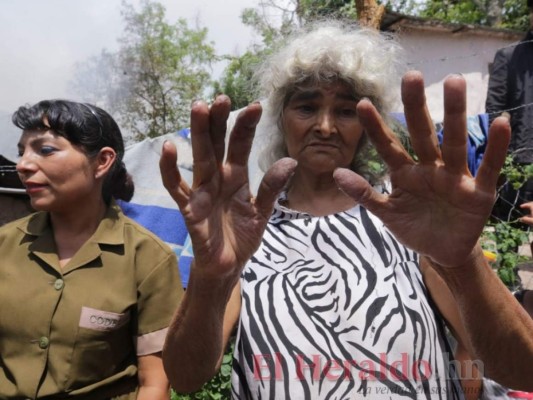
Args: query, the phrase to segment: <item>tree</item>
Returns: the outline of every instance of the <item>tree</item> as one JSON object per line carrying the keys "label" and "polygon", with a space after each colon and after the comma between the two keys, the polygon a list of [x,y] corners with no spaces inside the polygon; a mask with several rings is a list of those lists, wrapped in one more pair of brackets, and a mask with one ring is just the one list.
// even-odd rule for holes
{"label": "tree", "polygon": [[261,60],[264,51],[259,50],[255,52],[252,50],[248,50],[242,56],[236,57],[226,57],[229,61],[220,80],[214,82],[214,95],[224,93],[231,99],[232,110],[236,110],[244,107],[254,101],[256,90],[253,77],[255,72],[255,68]]}
{"label": "tree", "polygon": [[206,41],[207,29],[190,29],[184,19],[179,19],[175,24],[170,24],[165,21],[165,9],[158,1],[142,0],[140,10],[136,11],[133,6],[123,2],[122,16],[125,22],[125,31],[119,42],[121,46],[116,54],[103,51],[99,57],[94,57],[78,67],[74,87],[85,90],[84,97],[93,100],[113,112],[121,126],[133,134],[136,140],[162,135],[188,126],[191,102],[201,97],[210,80],[210,65],[216,58],[214,46]]}
{"label": "tree", "polygon": [[[253,43],[241,56],[224,56],[229,61],[219,81],[214,81],[214,92],[227,94],[231,99],[232,111],[241,108],[258,99],[255,75],[259,64],[282,42],[284,37],[288,36],[294,27],[299,25],[298,16],[296,9],[297,3],[292,0],[284,5],[278,4],[276,0],[260,0],[257,8],[245,8],[241,14],[241,20],[244,25],[249,26],[261,37],[261,43]],[[277,10],[276,21],[272,21],[271,16],[276,13],[270,11]]]}
{"label": "tree", "polygon": [[[243,11],[241,17],[243,24],[252,27],[260,36],[263,42],[254,44],[242,55],[234,57],[226,56],[229,62],[220,80],[214,84],[214,92],[219,93],[226,93],[232,98],[234,109],[243,107],[257,98],[253,76],[257,66],[294,28],[314,20],[326,17],[335,18],[342,18],[354,20],[358,18],[358,10],[366,9],[367,2],[361,0],[260,0],[257,8],[248,8]],[[453,23],[464,23],[526,31],[529,26],[529,15],[525,0],[391,0],[380,4],[385,4],[388,10],[431,19],[435,19]],[[272,18],[273,12],[277,10],[277,18]],[[376,8],[375,12],[381,11]]]}
{"label": "tree", "polygon": [[[257,98],[257,89],[254,77],[258,65],[282,42],[284,37],[288,36],[294,27],[299,25],[298,16],[295,7],[297,3],[291,2],[284,6],[278,5],[275,0],[260,0],[258,8],[245,8],[241,14],[241,20],[244,25],[252,27],[261,37],[261,43],[252,44],[244,54],[239,56],[224,56],[229,61],[219,81],[214,82],[214,94],[223,93],[229,96],[232,101],[232,109],[235,110],[244,107]],[[267,15],[273,15],[266,10],[278,10],[278,24],[273,23]]]}
{"label": "tree", "polygon": [[84,62],[76,64],[75,71],[75,76],[71,84],[72,88],[76,93],[80,94],[83,100],[105,109],[112,114],[116,114],[119,109],[121,101],[128,94],[121,75],[116,72],[120,69],[117,62],[117,55],[103,49],[99,55],[91,57]]}
{"label": "tree", "polygon": [[449,22],[474,24],[498,28],[505,28],[526,31],[529,26],[529,14],[525,0],[429,0],[422,3],[420,8],[419,17],[441,20]]}
{"label": "tree", "polygon": [[[440,20],[448,22],[474,24],[497,28],[505,28],[526,31],[529,26],[529,19],[526,0],[425,0],[421,1],[415,0],[392,0],[390,1],[378,1],[378,3],[384,4],[389,10],[424,18]],[[331,17],[356,18],[357,14],[355,4],[357,0],[295,0],[298,4],[299,15],[306,20],[324,16]]]}
{"label": "tree", "polygon": [[354,19],[357,18],[354,1],[352,0],[325,0],[321,1],[309,0],[298,0],[296,10],[301,21],[312,20],[318,18],[330,17],[337,18],[350,18]]}

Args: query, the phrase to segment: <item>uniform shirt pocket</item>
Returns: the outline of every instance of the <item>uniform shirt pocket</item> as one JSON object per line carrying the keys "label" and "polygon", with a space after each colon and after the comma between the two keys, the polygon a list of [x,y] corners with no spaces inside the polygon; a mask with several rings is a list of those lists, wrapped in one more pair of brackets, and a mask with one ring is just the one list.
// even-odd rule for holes
{"label": "uniform shirt pocket", "polygon": [[68,381],[68,389],[76,389],[96,383],[119,372],[129,363],[134,362],[135,355],[133,337],[129,328],[130,312],[116,313],[86,307],[82,307],[76,339],[73,350]]}

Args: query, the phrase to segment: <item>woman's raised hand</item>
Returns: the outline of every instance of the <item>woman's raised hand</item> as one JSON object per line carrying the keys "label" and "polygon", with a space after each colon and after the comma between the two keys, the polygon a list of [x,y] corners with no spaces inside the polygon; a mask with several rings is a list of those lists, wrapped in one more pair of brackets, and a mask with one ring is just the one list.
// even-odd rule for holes
{"label": "woman's raised hand", "polygon": [[426,105],[422,75],[417,72],[408,72],[402,80],[402,98],[411,144],[419,160],[414,161],[382,119],[372,104],[366,100],[359,102],[357,109],[361,122],[377,150],[389,168],[392,186],[391,195],[382,195],[373,190],[365,179],[348,170],[340,169],[335,171],[334,176],[340,188],[381,219],[384,223],[403,244],[445,266],[460,266],[471,255],[493,206],[498,176],[505,159],[510,136],[510,127],[507,119],[501,117],[496,119],[490,128],[488,145],[476,177],[471,176],[467,164],[466,81],[460,76],[447,77],[444,84],[444,130],[443,143],[439,149],[433,123]]}
{"label": "woman's raised hand", "polygon": [[161,173],[164,185],[178,205],[187,225],[194,251],[196,273],[218,278],[225,277],[237,280],[243,266],[259,246],[264,230],[272,212],[274,202],[280,192],[293,172],[296,164],[292,159],[283,159],[274,164],[263,178],[256,198],[252,197],[249,187],[248,172],[248,159],[254,137],[256,126],[260,119],[262,110],[259,103],[253,103],[240,113],[232,130],[227,149],[225,144],[226,124],[230,111],[230,101],[228,96],[218,96],[210,108],[205,102],[197,102],[193,104],[191,114],[191,135],[193,154],[193,183],[191,188],[182,178],[176,166],[177,154],[175,146],[169,142],[164,143],[160,164]]}

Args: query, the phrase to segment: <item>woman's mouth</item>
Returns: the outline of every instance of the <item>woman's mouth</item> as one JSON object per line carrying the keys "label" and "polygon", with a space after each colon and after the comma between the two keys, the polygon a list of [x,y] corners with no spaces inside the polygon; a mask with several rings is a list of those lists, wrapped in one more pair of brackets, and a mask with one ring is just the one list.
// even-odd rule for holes
{"label": "woman's mouth", "polygon": [[45,189],[47,185],[34,183],[27,182],[25,183],[26,191],[29,194],[33,194],[38,193]]}
{"label": "woman's mouth", "polygon": [[320,142],[316,141],[318,142],[313,142],[309,143],[308,147],[314,147],[331,148],[339,148],[337,147],[339,146],[332,142]]}

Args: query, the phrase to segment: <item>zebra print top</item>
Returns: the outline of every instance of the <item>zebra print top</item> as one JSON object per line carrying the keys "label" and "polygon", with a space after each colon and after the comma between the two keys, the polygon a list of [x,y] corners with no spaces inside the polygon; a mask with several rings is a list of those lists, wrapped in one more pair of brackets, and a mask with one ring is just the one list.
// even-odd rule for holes
{"label": "zebra print top", "polygon": [[232,371],[232,392],[235,399],[419,399],[463,399],[462,393],[447,351],[441,324],[430,303],[419,268],[417,254],[398,243],[381,221],[361,207],[323,217],[315,217],[285,208],[278,201],[259,248],[242,272],[242,306]]}

